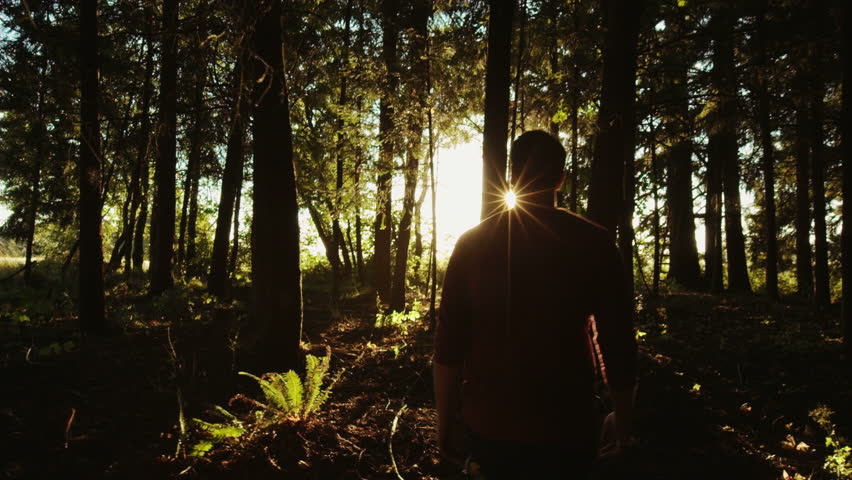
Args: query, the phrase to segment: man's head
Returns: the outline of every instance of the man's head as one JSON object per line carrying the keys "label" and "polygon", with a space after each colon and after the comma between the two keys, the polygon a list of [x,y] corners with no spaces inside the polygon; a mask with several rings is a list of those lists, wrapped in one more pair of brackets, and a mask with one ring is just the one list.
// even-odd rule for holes
{"label": "man's head", "polygon": [[564,165],[566,157],[566,151],[557,139],[547,132],[540,130],[535,130],[524,133],[514,141],[511,148],[510,157],[513,188],[520,194],[547,191],[553,191],[559,188],[564,178]]}

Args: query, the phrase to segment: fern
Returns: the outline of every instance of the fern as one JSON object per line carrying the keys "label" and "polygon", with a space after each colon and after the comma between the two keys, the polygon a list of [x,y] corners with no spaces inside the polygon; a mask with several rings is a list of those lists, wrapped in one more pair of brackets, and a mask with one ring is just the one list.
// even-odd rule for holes
{"label": "fern", "polygon": [[216,405],[213,410],[225,421],[219,423],[209,422],[196,418],[192,418],[192,424],[206,436],[193,446],[190,455],[197,457],[203,456],[215,446],[229,438],[238,438],[247,432],[242,422],[234,415],[222,407]]}
{"label": "fern", "polygon": [[268,373],[260,377],[243,371],[238,374],[252,378],[259,384],[268,405],[264,405],[273,416],[297,419],[303,419],[315,413],[324,403],[330,394],[333,383],[324,389],[323,384],[327,376],[330,365],[330,350],[327,355],[319,358],[312,355],[306,355],[306,373],[303,381],[295,371],[291,370],[284,373]]}
{"label": "fern", "polygon": [[321,388],[323,381],[327,374],[330,364],[330,351],[325,357],[319,358],[307,354],[306,361],[306,371],[305,378],[307,394],[305,400],[302,415],[309,415],[318,410],[327,399],[330,393],[331,385],[326,389]]}

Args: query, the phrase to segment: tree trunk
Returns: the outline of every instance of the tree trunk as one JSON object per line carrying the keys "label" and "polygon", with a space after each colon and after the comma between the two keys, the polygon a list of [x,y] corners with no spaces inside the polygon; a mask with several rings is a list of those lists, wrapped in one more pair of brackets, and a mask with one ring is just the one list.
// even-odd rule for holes
{"label": "tree trunk", "polygon": [[409,108],[407,158],[404,173],[405,183],[403,201],[403,209],[398,230],[392,292],[390,307],[391,311],[404,311],[406,306],[405,297],[409,247],[411,236],[411,229],[420,159],[423,153],[422,142],[427,91],[428,60],[427,56],[428,24],[432,9],[431,0],[416,0],[413,5],[412,37],[410,41],[411,58],[417,59],[412,67],[411,76],[411,84],[408,89],[410,98],[415,99]]}
{"label": "tree trunk", "polygon": [[830,31],[826,21],[824,21],[824,13],[827,9],[824,1],[818,0],[811,4],[813,18],[809,56],[813,67],[810,90],[811,95],[810,102],[811,120],[810,127],[812,156],[811,169],[811,181],[813,200],[815,302],[820,311],[828,308],[831,302],[829,276],[826,213],[824,151],[825,136],[824,131],[824,108],[825,84],[822,71],[825,67],[822,61],[823,52],[822,39],[824,32]]}
{"label": "tree trunk", "polygon": [[232,220],[235,214],[235,201],[243,167],[244,147],[245,116],[249,111],[249,105],[244,90],[244,78],[241,58],[234,69],[234,100],[233,115],[226,154],[215,233],[211,257],[211,265],[208,281],[208,291],[220,298],[228,297],[229,286],[228,263],[228,248]]}
{"label": "tree trunk", "polygon": [[772,126],[770,114],[770,100],[768,88],[768,76],[766,72],[769,67],[766,48],[767,35],[766,21],[768,0],[763,0],[758,20],[756,40],[757,44],[757,103],[760,132],[760,142],[762,150],[761,164],[764,184],[763,198],[764,222],[765,226],[764,237],[766,252],[765,290],[768,297],[772,299],[778,299],[778,251],[775,195],[774,150],[772,135]]}
{"label": "tree trunk", "polygon": [[[511,103],[511,119],[510,138],[513,143],[517,135],[518,125],[517,119],[519,107],[522,109],[522,87],[523,69],[526,35],[526,31],[527,9],[526,0],[521,0],[518,42],[514,81],[514,99]],[[523,126],[521,126],[519,131],[523,132]],[[523,117],[523,111],[520,116]]]}
{"label": "tree trunk", "polygon": [[98,75],[98,26],[97,19],[98,11],[97,0],[80,0],[81,68],[81,123],[80,156],[78,168],[80,197],[79,202],[80,241],[79,270],[79,314],[81,330],[88,332],[100,333],[106,330],[103,270],[103,258],[101,228],[101,145],[98,109],[99,84]]}
{"label": "tree trunk", "polygon": [[[665,87],[661,93],[669,110],[664,119],[664,127],[670,139],[671,145],[665,154],[667,175],[666,192],[666,202],[668,209],[669,255],[669,265],[667,278],[689,289],[698,290],[703,287],[695,235],[695,218],[693,202],[692,166],[693,146],[693,121],[689,109],[688,71],[686,67],[677,67],[663,79]],[[674,54],[680,56],[685,53],[681,50],[675,50]]]}
{"label": "tree trunk", "polygon": [[158,156],[156,161],[155,176],[156,189],[154,199],[151,230],[150,271],[150,294],[157,295],[173,287],[172,265],[173,259],[173,245],[175,234],[175,217],[176,135],[177,81],[177,34],[178,0],[163,0],[163,36],[161,53],[160,92],[160,122],[157,139]]}
{"label": "tree trunk", "polygon": [[[640,0],[603,0],[604,25],[606,29],[603,53],[603,75],[601,99],[591,172],[591,180],[589,198],[589,217],[609,230],[612,238],[616,239],[616,230],[619,225],[625,226],[623,217],[627,210],[627,194],[632,194],[632,188],[625,192],[625,167],[628,161],[632,161],[634,150],[635,110],[634,106],[639,19],[644,2]],[[632,255],[627,255],[624,259],[628,271],[632,271]]]}
{"label": "tree trunk", "polygon": [[391,294],[391,256],[392,210],[391,185],[393,168],[395,125],[395,107],[399,78],[399,70],[397,54],[397,48],[399,27],[398,22],[399,0],[382,0],[382,17],[383,39],[382,54],[387,72],[381,100],[379,124],[380,146],[376,195],[377,204],[376,208],[373,267],[373,281],[377,291],[380,303],[385,304],[389,303]]}
{"label": "tree trunk", "polygon": [[719,12],[712,21],[713,49],[713,69],[711,73],[713,87],[717,94],[718,107],[716,111],[714,130],[711,134],[714,138],[714,147],[710,152],[719,157],[719,162],[722,166],[722,178],[724,197],[726,249],[727,257],[728,289],[738,292],[751,292],[751,287],[747,268],[744,239],[741,216],[740,181],[737,134],[738,122],[737,99],[737,83],[734,54],[734,23],[736,18],[726,9]]}
{"label": "tree trunk", "polygon": [[841,241],[842,283],[842,302],[841,325],[847,360],[852,360],[852,297],[852,6],[847,2],[843,7],[842,22],[842,101],[840,125],[842,148],[842,218],[843,224]]}
{"label": "tree trunk", "polygon": [[796,235],[796,262],[797,294],[804,298],[813,298],[813,276],[810,237],[810,228],[811,224],[809,190],[810,163],[809,154],[810,147],[809,142],[807,103],[805,99],[807,94],[806,83],[803,74],[799,72],[795,81],[797,85],[796,94],[800,96],[795,106],[796,112],[795,150],[796,160],[796,191],[795,195],[796,211],[795,223]]}
{"label": "tree trunk", "polygon": [[267,371],[283,371],[301,368],[302,299],[300,261],[300,244],[297,195],[287,88],[282,51],[281,0],[272,0],[261,4],[262,13],[257,22],[253,41],[254,51],[258,60],[255,66],[256,101],[254,106],[253,127],[254,173],[252,243],[252,275],[254,295],[254,320],[258,339],[256,350]]}
{"label": "tree trunk", "polygon": [[[239,251],[239,240],[240,214],[244,168],[243,166],[238,172],[236,190],[234,203],[233,226],[233,237],[228,266],[228,274],[229,276],[233,275],[237,267]],[[248,114],[249,110],[245,110],[246,114]]]}
{"label": "tree trunk", "polygon": [[513,16],[517,0],[489,0],[489,17],[485,90],[485,112],[483,130],[483,173],[481,219],[487,219],[503,209],[503,196],[507,188],[506,176],[507,164],[507,151],[506,146],[508,134],[512,27]]}
{"label": "tree trunk", "polygon": [[133,269],[141,270],[144,258],[144,233],[147,222],[148,210],[149,182],[149,157],[151,135],[150,128],[150,104],[153,93],[153,82],[154,52],[152,36],[153,28],[153,8],[146,3],[145,10],[145,17],[146,21],[145,30],[148,37],[146,49],[145,74],[142,97],[139,145],[137,145],[137,159],[140,183],[136,186],[137,192],[138,206],[132,206],[134,212],[138,207],[139,211],[133,231],[132,248],[125,261],[127,270],[132,262]]}
{"label": "tree trunk", "polygon": [[[352,267],[349,257],[345,239],[342,232],[340,218],[343,208],[344,162],[344,151],[346,142],[345,123],[343,116],[338,116],[337,125],[337,131],[338,139],[336,147],[336,174],[334,208],[332,212],[332,235],[334,236],[335,248],[339,248],[343,256],[344,270],[349,273]],[[348,101],[348,78],[351,24],[353,0],[347,0],[345,17],[344,44],[344,51],[338,64],[338,68],[341,78],[341,84],[339,96],[338,107],[342,109]]]}

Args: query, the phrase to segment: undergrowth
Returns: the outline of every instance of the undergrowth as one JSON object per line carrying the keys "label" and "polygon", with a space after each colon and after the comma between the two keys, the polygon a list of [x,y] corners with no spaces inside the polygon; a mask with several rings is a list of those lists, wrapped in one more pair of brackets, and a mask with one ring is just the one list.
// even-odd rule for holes
{"label": "undergrowth", "polygon": [[333,387],[342,374],[342,370],[324,387],[329,371],[331,354],[329,348],[325,357],[306,356],[306,369],[303,380],[293,369],[283,373],[268,373],[258,376],[245,372],[238,373],[256,381],[263,395],[263,401],[255,400],[243,395],[238,395],[233,399],[241,399],[253,407],[252,411],[242,418],[220,406],[214,406],[214,413],[220,421],[210,422],[196,418],[191,420],[196,432],[201,438],[192,448],[189,454],[195,457],[203,456],[216,446],[227,440],[253,434],[265,429],[283,424],[308,420],[318,412],[329,397]]}

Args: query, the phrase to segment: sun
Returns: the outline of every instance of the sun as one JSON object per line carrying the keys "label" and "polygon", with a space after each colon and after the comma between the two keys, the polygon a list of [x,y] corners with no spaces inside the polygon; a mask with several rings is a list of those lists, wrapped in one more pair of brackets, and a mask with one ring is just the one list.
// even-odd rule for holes
{"label": "sun", "polygon": [[508,209],[512,209],[515,208],[517,202],[517,198],[515,192],[512,190],[510,190],[506,192],[504,196],[504,200]]}

